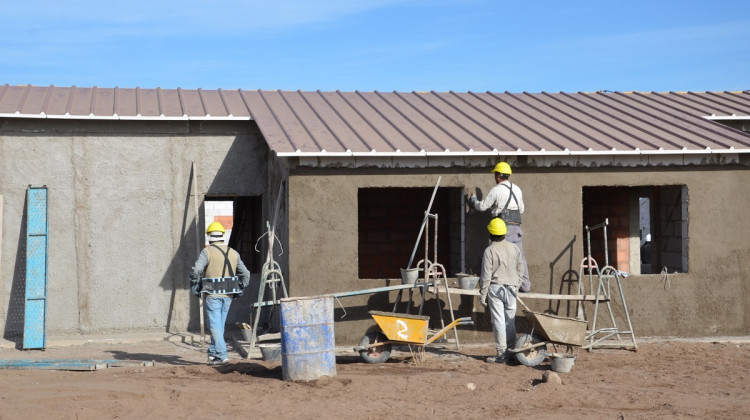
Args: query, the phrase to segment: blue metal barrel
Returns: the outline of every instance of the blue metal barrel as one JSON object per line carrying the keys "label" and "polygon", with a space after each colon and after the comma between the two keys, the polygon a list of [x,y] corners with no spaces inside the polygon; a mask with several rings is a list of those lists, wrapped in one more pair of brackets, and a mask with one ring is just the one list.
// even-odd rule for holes
{"label": "blue metal barrel", "polygon": [[333,326],[333,298],[329,296],[311,298],[289,298],[281,299],[280,311],[282,374],[284,380],[291,381],[312,381],[324,376],[336,376],[334,325]]}

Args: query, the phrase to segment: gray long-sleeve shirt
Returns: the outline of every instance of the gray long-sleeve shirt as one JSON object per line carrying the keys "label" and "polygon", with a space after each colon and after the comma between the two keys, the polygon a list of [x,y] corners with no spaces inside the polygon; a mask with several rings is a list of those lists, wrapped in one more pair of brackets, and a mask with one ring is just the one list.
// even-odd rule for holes
{"label": "gray long-sleeve shirt", "polygon": [[505,240],[501,241],[493,241],[485,250],[483,256],[480,278],[480,298],[485,299],[488,293],[490,283],[503,284],[517,287],[521,284],[521,280],[524,272],[523,260],[519,248],[514,244],[508,241]]}

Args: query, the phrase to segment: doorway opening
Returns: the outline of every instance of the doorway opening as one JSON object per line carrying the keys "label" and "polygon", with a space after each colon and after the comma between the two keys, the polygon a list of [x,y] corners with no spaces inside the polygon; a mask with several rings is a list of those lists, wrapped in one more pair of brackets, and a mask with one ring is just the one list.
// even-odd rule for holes
{"label": "doorway opening", "polygon": [[255,241],[262,233],[262,196],[224,197],[206,197],[204,204],[204,218],[205,222],[204,231],[214,221],[222,223],[226,231],[225,243],[238,252],[242,260],[251,272],[259,272],[262,266],[261,257],[254,250]]}

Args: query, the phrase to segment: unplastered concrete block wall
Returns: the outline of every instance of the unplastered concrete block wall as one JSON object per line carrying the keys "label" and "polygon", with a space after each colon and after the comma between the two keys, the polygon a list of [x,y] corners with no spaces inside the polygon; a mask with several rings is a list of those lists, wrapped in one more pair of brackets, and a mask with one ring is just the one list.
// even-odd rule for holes
{"label": "unplastered concrete block wall", "polygon": [[[3,336],[19,335],[23,326],[25,193],[28,185],[49,187],[48,219],[49,225],[47,327],[48,334],[87,333],[132,330],[185,330],[191,319],[197,318],[197,301],[189,295],[187,276],[203,242],[203,219],[196,219],[196,206],[200,215],[204,195],[261,195],[265,193],[265,164],[268,148],[250,124],[214,124],[189,122],[109,122],[4,120],[0,133],[0,192],[4,197],[1,300],[3,313],[9,314],[3,329]],[[191,183],[191,166],[194,161],[197,182]]]}
{"label": "unplastered concrete block wall", "polygon": [[[750,267],[745,262],[750,256],[750,244],[746,239],[750,224],[744,213],[750,202],[750,173],[745,166],[715,166],[702,167],[614,168],[589,167],[553,168],[515,167],[511,180],[522,187],[526,204],[524,219],[524,244],[534,293],[575,293],[575,284],[570,281],[578,278],[584,250],[582,211],[582,188],[593,186],[685,185],[689,195],[688,210],[689,272],[670,275],[668,288],[660,275],[633,275],[621,281],[636,336],[681,336],[744,335],[750,331]],[[400,284],[400,279],[362,280],[357,275],[357,189],[377,187],[432,187],[440,175],[442,187],[478,188],[485,195],[495,183],[486,170],[455,168],[415,169],[381,168],[375,169],[297,168],[289,173],[289,281],[291,296],[308,296]],[[337,312],[336,326],[337,344],[355,343],[373,323],[367,309],[391,310],[396,292],[341,298],[347,314]],[[468,266],[477,266],[487,240],[485,227],[490,216],[485,213],[466,214],[466,257]],[[461,329],[461,338],[468,341],[488,340],[487,315],[476,304],[454,296],[454,303],[459,302],[457,316],[473,316],[481,327],[479,331]],[[529,299],[533,309],[560,312],[569,307],[558,301]]]}
{"label": "unplastered concrete block wall", "polygon": [[661,205],[658,211],[660,215],[659,219],[661,222],[659,229],[663,245],[661,250],[662,264],[672,271],[688,271],[687,260],[682,258],[686,253],[686,239],[685,231],[688,225],[687,214],[687,195],[680,190],[676,189],[671,189],[663,192],[661,199]]}

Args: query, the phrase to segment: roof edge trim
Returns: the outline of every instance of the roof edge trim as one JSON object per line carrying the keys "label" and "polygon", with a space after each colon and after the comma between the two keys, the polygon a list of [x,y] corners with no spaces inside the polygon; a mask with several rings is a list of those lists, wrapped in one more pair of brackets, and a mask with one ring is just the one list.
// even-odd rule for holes
{"label": "roof edge trim", "polygon": [[624,151],[591,151],[529,152],[512,151],[504,152],[475,152],[471,153],[451,152],[409,152],[387,153],[355,152],[328,152],[324,153],[314,152],[277,152],[277,157],[361,157],[380,158],[403,157],[457,157],[461,156],[470,157],[503,156],[597,156],[648,155],[664,155],[735,154],[750,153],[750,149],[735,149],[734,148],[717,150],[710,149],[690,150],[682,150]]}
{"label": "roof edge trim", "polygon": [[34,114],[6,113],[0,113],[0,118],[16,118],[39,119],[81,120],[104,120],[153,121],[185,121],[189,120],[193,121],[197,120],[206,121],[251,121],[254,119],[250,116],[227,116],[223,117],[211,116],[188,116],[184,115],[179,117],[171,116],[121,116],[117,115],[109,116],[73,115],[66,114],[62,115]]}
{"label": "roof edge trim", "polygon": [[750,120],[750,115],[745,116],[741,115],[721,116],[717,116],[714,115],[710,116],[703,116],[703,118],[710,120]]}

